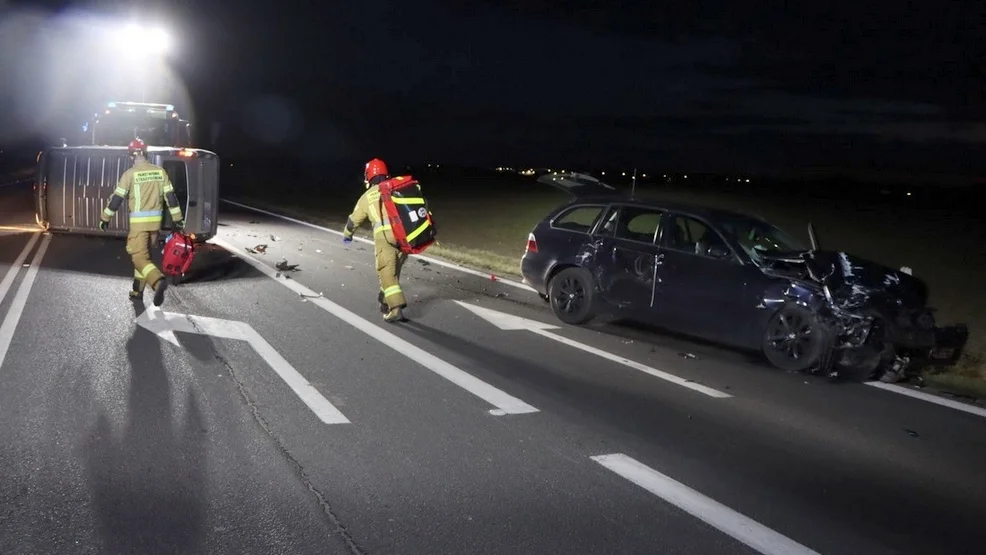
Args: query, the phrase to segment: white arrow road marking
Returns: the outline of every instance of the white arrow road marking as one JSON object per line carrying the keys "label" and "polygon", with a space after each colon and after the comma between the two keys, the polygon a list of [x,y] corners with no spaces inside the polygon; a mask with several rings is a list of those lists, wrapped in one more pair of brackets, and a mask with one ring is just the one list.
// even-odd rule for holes
{"label": "white arrow road marking", "polygon": [[178,345],[174,332],[181,332],[247,341],[312,411],[326,424],[342,424],[351,422],[324,397],[252,327],[243,322],[164,312],[154,307],[150,307],[136,319],[137,324],[165,339]]}
{"label": "white arrow road marking", "polygon": [[[35,255],[30,266],[16,292],[6,315],[0,328],[0,366],[1,368],[9,349],[15,331],[23,312],[29,295],[39,271],[39,267],[51,241],[52,235],[46,234],[38,251]],[[20,254],[0,286],[0,300],[6,295],[17,272],[20,268],[27,255],[37,240],[39,235],[35,234]]]}
{"label": "white arrow road marking", "polygon": [[[250,256],[241,256],[242,259],[261,272],[295,292],[305,296],[308,301],[404,356],[418,363],[499,409],[490,411],[492,415],[519,414],[538,412],[536,408],[481,380],[384,329],[373,324],[341,306],[323,297],[295,280],[287,278],[262,262]],[[240,256],[240,250],[220,239],[215,238],[210,241],[224,248],[236,256]]]}
{"label": "white arrow road marking", "polygon": [[594,461],[672,504],[750,547],[766,555],[819,555],[818,553],[763,525],[733,510],[673,479],[647,466],[624,454],[609,454],[591,457]]}
{"label": "white arrow road marking", "polygon": [[620,364],[715,398],[731,398],[731,395],[712,388],[619,356],[607,352],[546,331],[552,329],[560,329],[559,326],[547,324],[459,301],[454,301],[458,304],[503,330],[511,331],[516,330],[525,330],[541,336]]}

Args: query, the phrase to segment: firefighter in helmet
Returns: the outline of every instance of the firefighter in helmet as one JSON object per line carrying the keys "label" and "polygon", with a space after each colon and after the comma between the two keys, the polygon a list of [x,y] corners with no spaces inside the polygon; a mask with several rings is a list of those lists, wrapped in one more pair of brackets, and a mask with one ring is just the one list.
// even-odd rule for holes
{"label": "firefighter in helmet", "polygon": [[400,250],[392,232],[389,220],[382,206],[378,185],[389,178],[388,169],[383,161],[375,158],[366,164],[364,172],[364,184],[366,191],[361,195],[348,219],[343,232],[343,242],[349,245],[356,230],[368,219],[372,227],[375,249],[375,266],[380,284],[378,302],[385,321],[392,322],[405,320],[402,309],[406,307],[406,300],[399,283],[402,268],[407,258],[407,254]]}
{"label": "firefighter in helmet", "polygon": [[163,218],[163,209],[166,204],[177,229],[184,227],[183,215],[171,181],[164,169],[147,161],[147,146],[139,137],[130,142],[128,149],[134,164],[122,174],[115,190],[101,216],[99,228],[104,231],[122,203],[128,200],[129,216],[129,230],[126,241],[126,252],[130,255],[134,268],[134,278],[130,298],[134,300],[141,299],[146,284],[154,290],[154,306],[161,306],[168,282],[155,264],[151,261],[150,247],[156,245]]}

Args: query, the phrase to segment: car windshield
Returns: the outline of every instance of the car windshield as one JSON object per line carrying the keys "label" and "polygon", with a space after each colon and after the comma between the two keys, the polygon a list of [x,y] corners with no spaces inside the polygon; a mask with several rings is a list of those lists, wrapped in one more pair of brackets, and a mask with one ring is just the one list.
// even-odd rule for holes
{"label": "car windshield", "polygon": [[762,259],[760,254],[769,254],[785,252],[795,252],[808,250],[803,244],[781,229],[762,220],[743,216],[733,216],[720,219],[722,229],[734,239],[748,254],[758,264]]}

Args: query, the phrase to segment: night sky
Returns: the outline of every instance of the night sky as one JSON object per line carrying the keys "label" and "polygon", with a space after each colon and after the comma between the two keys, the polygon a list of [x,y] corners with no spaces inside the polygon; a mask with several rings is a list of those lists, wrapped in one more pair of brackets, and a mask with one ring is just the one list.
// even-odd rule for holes
{"label": "night sky", "polygon": [[[225,155],[290,152],[303,158],[362,159],[378,155],[406,160],[491,165],[638,165],[674,170],[759,173],[824,168],[869,173],[980,175],[986,167],[986,100],[986,1],[880,1],[770,2],[747,0],[692,2],[385,1],[313,2],[172,2],[168,8],[143,9],[145,21],[164,21],[180,47],[171,61],[194,105],[194,118],[207,141],[212,121],[222,122],[216,149]],[[41,105],[25,83],[47,66],[85,63],[37,46],[49,36],[36,30],[82,12],[53,12],[29,25],[10,23],[23,6],[108,7],[113,3],[8,2],[0,29],[0,140],[10,142],[63,125],[79,125],[107,93],[87,84],[85,72],[65,72],[59,88],[89,92],[88,98],[65,93]]]}

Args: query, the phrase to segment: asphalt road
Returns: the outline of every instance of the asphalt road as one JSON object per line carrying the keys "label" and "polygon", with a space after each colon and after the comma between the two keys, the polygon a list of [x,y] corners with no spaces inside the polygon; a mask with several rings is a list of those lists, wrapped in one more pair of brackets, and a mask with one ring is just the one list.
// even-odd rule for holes
{"label": "asphalt road", "polygon": [[[0,189],[0,275],[0,319],[0,553],[533,553],[763,553],[884,554],[981,553],[986,541],[986,417],[860,384],[841,384],[771,369],[749,355],[605,322],[583,328],[525,329],[512,316],[558,326],[545,305],[529,291],[438,265],[409,261],[403,285],[411,302],[406,323],[386,324],[377,310],[371,247],[357,242],[346,248],[334,234],[224,204],[218,243],[201,248],[188,281],[171,288],[161,310],[132,304],[127,297],[132,272],[120,239],[32,233],[34,217],[23,188]],[[272,267],[284,258],[298,270],[281,274]],[[267,244],[266,255],[246,252],[256,244]]]}

